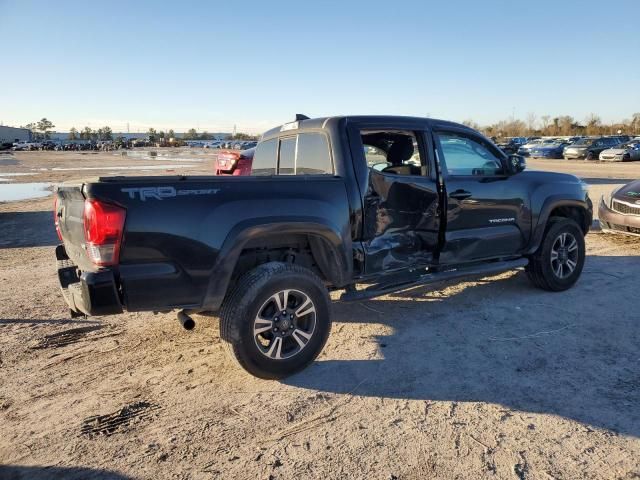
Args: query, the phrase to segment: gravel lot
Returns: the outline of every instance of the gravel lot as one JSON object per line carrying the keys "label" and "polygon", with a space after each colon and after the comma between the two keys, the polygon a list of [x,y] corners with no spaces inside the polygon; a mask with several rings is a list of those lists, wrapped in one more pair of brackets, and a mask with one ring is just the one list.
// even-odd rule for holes
{"label": "gravel lot", "polygon": [[[173,315],[144,313],[71,321],[58,290],[53,251],[57,239],[52,226],[51,198],[0,203],[0,479],[9,478],[177,478],[323,478],[402,479],[424,478],[589,479],[639,479],[640,471],[640,319],[637,308],[640,261],[640,239],[593,232],[587,238],[588,256],[583,276],[574,289],[557,295],[533,289],[522,272],[416,289],[356,304],[334,304],[334,329],[324,352],[313,366],[284,382],[262,381],[246,375],[227,357],[219,340],[217,318],[200,316],[195,331],[183,331]],[[139,167],[157,166],[143,174],[210,171],[212,154],[175,153],[182,161],[161,157],[51,152],[23,152],[0,156],[0,173],[30,173],[10,178],[13,183],[50,182],[103,174],[138,174]],[[530,167],[578,174],[591,185],[594,201],[605,191],[640,176],[640,164],[599,164],[543,160],[530,162]],[[78,170],[106,166],[121,170]]]}

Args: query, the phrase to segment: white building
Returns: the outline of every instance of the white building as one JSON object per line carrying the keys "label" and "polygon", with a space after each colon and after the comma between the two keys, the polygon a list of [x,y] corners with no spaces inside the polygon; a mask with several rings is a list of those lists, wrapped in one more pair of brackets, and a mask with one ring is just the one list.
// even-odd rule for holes
{"label": "white building", "polygon": [[17,128],[5,126],[0,126],[0,143],[12,143],[18,141],[31,141],[31,130],[24,128]]}

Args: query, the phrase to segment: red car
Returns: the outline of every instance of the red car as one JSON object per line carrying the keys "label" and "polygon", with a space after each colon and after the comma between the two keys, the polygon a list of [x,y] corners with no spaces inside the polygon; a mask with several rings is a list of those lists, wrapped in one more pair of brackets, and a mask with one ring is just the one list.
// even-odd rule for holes
{"label": "red car", "polygon": [[216,175],[246,176],[251,174],[252,164],[255,148],[251,148],[240,152],[230,152],[220,153],[217,157],[215,168]]}

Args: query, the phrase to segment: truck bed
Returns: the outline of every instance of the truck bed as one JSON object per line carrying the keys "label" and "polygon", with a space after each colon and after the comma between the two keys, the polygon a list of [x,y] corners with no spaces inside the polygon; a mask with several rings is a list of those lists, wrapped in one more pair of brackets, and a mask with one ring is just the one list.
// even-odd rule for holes
{"label": "truck bed", "polygon": [[[249,245],[256,232],[269,232],[277,236],[279,226],[298,224],[301,230],[323,228],[334,233],[338,241],[350,246],[349,210],[344,181],[337,177],[281,176],[277,177],[149,176],[143,177],[106,177],[62,184],[57,188],[56,195],[60,230],[66,255],[82,274],[112,272],[120,302],[128,311],[159,310],[186,308],[215,310],[220,303],[237,258],[244,248]],[[95,266],[88,258],[84,238],[83,211],[86,199],[95,199],[122,207],[127,211],[118,264],[107,269]]]}

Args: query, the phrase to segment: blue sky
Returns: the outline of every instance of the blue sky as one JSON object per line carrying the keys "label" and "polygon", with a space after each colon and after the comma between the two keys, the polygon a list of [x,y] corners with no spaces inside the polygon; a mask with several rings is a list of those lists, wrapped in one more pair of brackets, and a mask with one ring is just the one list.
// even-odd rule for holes
{"label": "blue sky", "polygon": [[523,120],[527,114],[571,115],[580,120],[593,111],[605,121],[621,120],[640,110],[640,0],[511,2],[494,0],[398,1],[184,2],[93,2],[0,0],[0,30],[3,46],[3,66],[0,75],[0,123],[18,125],[47,116],[62,130],[89,124],[94,128],[107,124],[119,131],[129,122],[132,132],[147,127],[228,131],[236,124],[238,129],[257,132],[292,119],[296,112],[314,116],[369,113],[430,116],[459,121],[471,118],[482,125],[515,115]]}

